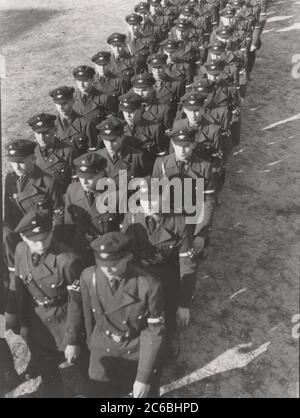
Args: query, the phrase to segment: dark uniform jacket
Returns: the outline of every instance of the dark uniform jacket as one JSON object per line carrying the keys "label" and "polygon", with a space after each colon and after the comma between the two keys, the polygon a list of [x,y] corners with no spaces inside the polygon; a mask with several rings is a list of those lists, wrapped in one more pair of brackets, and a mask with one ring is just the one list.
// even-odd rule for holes
{"label": "dark uniform jacket", "polygon": [[36,161],[36,165],[42,169],[45,172],[54,178],[60,185],[63,193],[64,193],[71,182],[73,161],[78,155],[76,151],[72,146],[57,139],[56,139],[53,144],[45,149],[41,149],[38,145],[35,150]]}
{"label": "dark uniform jacket", "polygon": [[[204,192],[208,195],[212,195],[214,192],[214,185],[212,177],[212,168],[210,163],[202,159],[195,154],[192,154],[192,159],[190,164],[185,173],[185,177],[198,178],[204,178]],[[154,166],[153,173],[152,177],[161,179],[163,178],[167,178],[169,179],[180,174],[176,160],[175,154],[174,153],[157,159]]]}
{"label": "dark uniform jacket", "polygon": [[113,55],[111,58],[111,65],[113,72],[123,79],[126,86],[126,93],[130,89],[132,84],[131,80],[135,75],[140,73],[146,71],[147,68],[146,61],[148,54],[147,52],[146,57],[137,55],[135,58],[132,54],[128,52],[124,52],[120,57],[116,58]]}
{"label": "dark uniform jacket", "polygon": [[93,123],[96,126],[102,122],[109,113],[107,111],[107,105],[105,96],[100,92],[102,91],[97,91],[94,86],[88,95],[82,95],[80,91],[77,89],[74,95],[75,102],[73,108],[77,113],[83,116]]}
{"label": "dark uniform jacket", "polygon": [[133,251],[136,261],[152,275],[162,281],[167,280],[168,277],[174,280],[175,287],[177,278],[174,274],[180,277],[179,304],[180,307],[190,307],[191,302],[194,291],[196,276],[196,264],[193,258],[193,235],[190,225],[186,225],[184,216],[170,215],[161,216],[156,228],[152,233],[147,227],[145,214],[135,214],[128,213],[125,217],[122,230],[125,233],[131,238]]}
{"label": "dark uniform jacket", "polygon": [[118,178],[120,169],[127,171],[128,180],[135,177],[143,177],[147,175],[148,168],[147,163],[145,160],[145,156],[143,152],[125,144],[124,143],[118,153],[118,157],[114,162],[110,157],[105,147],[101,150],[97,151],[102,157],[106,159],[107,163],[106,170],[108,177],[113,178]]}
{"label": "dark uniform jacket", "polygon": [[166,135],[162,128],[162,126],[157,120],[153,118],[148,114],[144,115],[143,113],[138,116],[134,122],[133,126],[131,128],[126,124],[124,128],[124,133],[126,137],[130,136],[135,138],[142,143],[140,145],[143,150],[152,150],[154,154],[160,152],[167,151],[169,146],[169,139]]}
{"label": "dark uniform jacket", "polygon": [[95,88],[100,94],[101,99],[105,109],[105,113],[108,115],[112,114],[115,115],[118,113],[118,97],[124,94],[128,91],[128,83],[124,81],[120,74],[116,74],[110,71],[109,71],[107,75],[104,77],[95,76]]}
{"label": "dark uniform jacket", "polygon": [[[188,177],[193,179],[202,178],[204,179],[204,217],[202,222],[196,225],[194,233],[196,235],[202,235],[206,238],[209,234],[212,222],[214,209],[215,191],[215,179],[213,171],[213,165],[211,161],[203,159],[198,155],[198,151],[196,151],[192,154],[192,158],[190,163],[185,171],[184,176],[186,178]],[[160,178],[158,179],[166,178],[170,179],[181,175],[176,159],[175,153],[171,154],[157,159],[154,165],[153,174],[152,178]]]}
{"label": "dark uniform jacket", "polygon": [[97,131],[95,125],[86,118],[74,111],[66,127],[58,115],[56,122],[57,130],[57,137],[62,141],[66,143],[71,145],[76,151],[80,155],[81,155],[87,152],[89,148],[95,148],[97,141]]}
{"label": "dark uniform jacket", "polygon": [[162,290],[159,282],[139,268],[130,265],[125,274],[116,293],[112,295],[108,281],[100,269],[93,266],[83,271],[80,282],[87,340],[91,353],[90,369],[89,373],[91,379],[100,381],[104,379],[103,366],[106,357],[124,358],[129,360],[138,361],[138,367],[136,380],[143,383],[149,383],[156,369],[161,357],[165,331],[163,316],[163,309]]}
{"label": "dark uniform jacket", "polygon": [[172,103],[161,103],[156,97],[156,95],[154,95],[151,101],[145,108],[143,113],[143,117],[150,121],[160,124],[163,131],[170,129],[173,125],[176,114],[174,114],[174,108],[172,107]]}
{"label": "dark uniform jacket", "polygon": [[80,345],[84,340],[82,313],[76,310],[77,304],[76,299],[80,298],[79,283],[82,266],[80,258],[61,243],[53,241],[46,254],[34,265],[29,247],[23,242],[19,243],[16,250],[16,291],[20,325],[28,327],[31,341],[34,346],[49,352],[58,350],[63,351],[66,345]]}
{"label": "dark uniform jacket", "polygon": [[61,189],[55,180],[48,174],[42,171],[39,167],[35,166],[33,171],[28,177],[27,183],[21,192],[18,180],[20,178],[13,172],[7,174],[5,182],[4,220],[5,224],[9,229],[14,230],[25,214],[31,211],[41,209],[46,209],[54,214],[55,222],[57,225],[62,223],[64,206],[63,202]]}
{"label": "dark uniform jacket", "polygon": [[[118,214],[112,214],[108,213],[102,214],[97,210],[97,196],[95,193],[95,199],[94,203],[91,207],[89,201],[79,181],[70,185],[66,193],[65,212],[64,221],[66,225],[74,225],[80,233],[84,235],[84,239],[90,242],[100,235],[104,235],[105,233],[119,230],[120,219]],[[77,237],[79,239],[78,234]]]}
{"label": "dark uniform jacket", "polygon": [[154,87],[156,94],[157,99],[160,103],[167,104],[174,104],[175,107],[179,103],[180,99],[185,93],[185,85],[182,79],[174,78],[168,74],[164,74],[161,81],[155,83]]}

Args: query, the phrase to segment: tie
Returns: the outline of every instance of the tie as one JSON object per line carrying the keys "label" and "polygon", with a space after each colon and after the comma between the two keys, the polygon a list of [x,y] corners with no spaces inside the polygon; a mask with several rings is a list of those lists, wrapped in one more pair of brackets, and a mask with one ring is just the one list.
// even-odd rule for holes
{"label": "tie", "polygon": [[109,281],[109,282],[112,294],[114,295],[116,292],[119,286],[119,280],[114,278]]}
{"label": "tie", "polygon": [[89,206],[92,207],[94,205],[95,201],[95,197],[93,192],[89,192],[87,193],[87,197],[89,204]]}
{"label": "tie", "polygon": [[82,101],[83,105],[86,105],[88,97],[86,94],[83,94],[82,97]]}
{"label": "tie", "polygon": [[178,168],[180,175],[184,175],[185,171],[185,162],[181,161],[178,161],[177,166],[178,164]]}
{"label": "tie", "polygon": [[39,254],[35,253],[33,253],[32,256],[32,263],[35,268],[39,263],[41,256]]}
{"label": "tie", "polygon": [[118,153],[115,153],[114,155],[113,153],[112,160],[115,164],[117,162],[119,158]]}
{"label": "tie", "polygon": [[21,175],[23,176],[20,176],[18,180],[19,192],[22,193],[28,181],[28,177],[25,175]]}
{"label": "tie", "polygon": [[64,117],[63,122],[64,128],[67,129],[69,125],[69,119],[65,118]]}

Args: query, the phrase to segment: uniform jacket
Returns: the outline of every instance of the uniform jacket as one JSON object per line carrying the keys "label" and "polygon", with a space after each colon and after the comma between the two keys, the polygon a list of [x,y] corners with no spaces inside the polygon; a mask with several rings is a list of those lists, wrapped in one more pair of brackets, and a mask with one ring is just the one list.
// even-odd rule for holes
{"label": "uniform jacket", "polygon": [[189,307],[193,296],[196,276],[196,264],[193,258],[193,233],[190,225],[186,225],[184,216],[174,215],[161,216],[158,224],[154,232],[150,234],[146,222],[146,218],[144,214],[138,214],[134,215],[129,212],[125,217],[123,224],[122,231],[128,235],[131,239],[135,262],[136,261],[154,276],[163,281],[168,277],[174,277],[174,286],[177,278],[176,276],[180,276],[180,288],[179,293],[180,297],[179,306],[184,307]]}
{"label": "uniform jacket", "polygon": [[106,170],[108,177],[113,178],[118,178],[120,170],[126,170],[127,172],[128,179],[135,177],[143,177],[147,175],[147,164],[145,160],[145,156],[143,152],[132,147],[127,145],[123,144],[121,148],[118,153],[119,157],[116,161],[112,161],[105,147],[101,150],[97,151],[102,157],[106,159],[107,163]]}
{"label": "uniform jacket", "polygon": [[74,95],[75,102],[73,108],[77,113],[83,116],[89,120],[89,121],[93,122],[95,126],[102,122],[109,113],[107,111],[107,105],[105,96],[101,94],[99,90],[98,92],[94,86],[88,95],[87,94],[87,99],[86,103],[83,102],[82,95],[78,89],[76,91]]}
{"label": "uniform jacket", "polygon": [[36,161],[36,165],[42,169],[45,172],[54,178],[60,185],[64,194],[68,186],[71,182],[73,161],[78,155],[76,151],[72,146],[57,139],[56,139],[52,146],[44,152],[38,145],[35,151]]}
{"label": "uniform jacket", "polygon": [[65,225],[74,225],[81,233],[90,237],[90,241],[100,235],[110,232],[119,230],[120,219],[118,214],[112,214],[108,213],[102,214],[97,210],[97,198],[95,194],[95,202],[92,207],[90,205],[87,196],[79,182],[74,182],[68,188],[65,200],[65,214],[64,219]]}
{"label": "uniform jacket", "polygon": [[180,99],[185,93],[185,85],[183,80],[174,78],[166,73],[162,78],[160,88],[155,83],[154,87],[156,94],[157,100],[161,103],[167,103],[165,104],[174,103],[174,105],[179,103]]}
{"label": "uniform jacket", "polygon": [[7,227],[14,230],[25,214],[31,211],[41,209],[47,209],[53,213],[55,225],[61,224],[63,220],[63,213],[64,207],[61,189],[57,182],[48,174],[44,172],[36,165],[33,171],[28,177],[28,181],[21,193],[18,183],[18,176],[13,172],[8,173],[5,180],[4,216],[4,220]]}
{"label": "uniform jacket", "polygon": [[104,77],[100,77],[96,75],[95,78],[95,86],[96,90],[100,93],[100,97],[105,109],[105,112],[107,115],[112,114],[118,114],[118,97],[126,93],[128,89],[128,83],[124,81],[124,80],[119,74],[115,74],[111,71]]}
{"label": "uniform jacket", "polygon": [[[212,175],[212,168],[210,163],[202,159],[195,154],[193,154],[190,166],[188,168],[185,173],[185,176],[193,178],[204,178],[204,189],[207,195],[212,195],[214,192],[214,185]],[[164,178],[171,178],[175,176],[179,175],[179,170],[176,162],[176,158],[174,152],[172,154],[158,158],[155,163],[152,177],[161,179]]]}
{"label": "uniform jacket", "polygon": [[[16,250],[16,290],[20,325],[28,327],[32,344],[49,351],[62,351],[66,345],[78,345],[84,341],[83,317],[81,312],[75,309],[77,305],[76,298],[80,300],[79,283],[82,266],[80,258],[61,243],[53,241],[48,251],[40,260],[36,266],[33,265],[30,250],[25,242],[19,243]],[[53,301],[54,306],[46,307],[42,305],[49,300]]]}
{"label": "uniform jacket", "polygon": [[[161,356],[164,340],[165,331],[163,317],[163,305],[161,285],[158,281],[139,268],[130,265],[116,293],[112,295],[108,281],[99,268],[91,267],[83,271],[80,281],[81,285],[82,301],[88,343],[90,350],[102,353],[103,357],[110,356],[125,358],[138,361],[138,368],[136,380],[145,383],[149,383]],[[90,377],[95,380],[100,380],[102,376],[97,364],[90,364]]]}
{"label": "uniform jacket", "polygon": [[146,71],[147,67],[146,63],[148,52],[146,56],[141,55],[141,56],[138,55],[134,57],[130,52],[124,52],[121,57],[115,58],[113,55],[111,58],[111,63],[112,71],[124,80],[126,87],[126,92],[130,89],[132,84],[131,81],[134,76],[142,72]]}
{"label": "uniform jacket", "polygon": [[97,140],[97,131],[95,125],[86,118],[74,111],[69,123],[66,128],[58,115],[56,122],[57,130],[57,137],[62,141],[66,143],[71,145],[76,150],[79,155],[81,155],[87,152],[89,148],[95,148]]}
{"label": "uniform jacket", "polygon": [[161,125],[156,119],[152,117],[148,114],[145,115],[142,113],[138,115],[131,129],[126,123],[124,130],[124,134],[127,136],[132,136],[136,138],[140,141],[146,146],[152,149],[156,152],[160,152],[168,150],[169,144],[169,139],[163,130]]}

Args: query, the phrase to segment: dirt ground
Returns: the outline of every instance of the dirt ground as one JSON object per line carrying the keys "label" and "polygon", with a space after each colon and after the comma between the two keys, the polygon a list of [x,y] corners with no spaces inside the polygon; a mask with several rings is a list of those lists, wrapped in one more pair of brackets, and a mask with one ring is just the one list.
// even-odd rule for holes
{"label": "dirt ground", "polygon": [[[191,327],[179,335],[181,351],[176,363],[167,368],[162,384],[167,384],[194,372],[179,388],[164,395],[176,398],[266,398],[299,397],[299,340],[292,336],[292,318],[300,312],[299,305],[300,172],[299,163],[300,154],[299,129],[300,120],[284,123],[270,129],[264,128],[300,113],[299,86],[300,79],[292,77],[292,56],[300,53],[300,2],[275,0],[269,11],[269,18],[248,91],[248,96],[243,111],[242,144],[235,150],[229,162],[227,182],[222,197],[222,204],[216,213],[209,258],[200,266],[197,296],[194,301]],[[3,81],[3,143],[9,139],[31,137],[25,121],[37,112],[54,110],[47,92],[62,84],[73,84],[72,68],[80,64],[89,64],[89,57],[105,46],[105,39],[111,32],[124,30],[124,17],[138,1],[88,1],[53,0],[49,1],[17,0],[0,2],[0,47],[6,59],[7,78]],[[22,368],[22,351],[16,338],[10,334],[9,339],[15,351],[18,367]],[[238,351],[239,344],[253,344],[250,348]],[[262,354],[257,355],[251,351],[258,348]],[[11,396],[20,396],[19,391]],[[32,389],[29,385],[24,391]]]}

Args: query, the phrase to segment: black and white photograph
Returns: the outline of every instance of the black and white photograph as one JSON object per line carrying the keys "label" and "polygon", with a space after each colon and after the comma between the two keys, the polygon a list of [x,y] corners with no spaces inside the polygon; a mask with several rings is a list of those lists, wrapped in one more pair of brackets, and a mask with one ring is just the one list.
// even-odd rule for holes
{"label": "black and white photograph", "polygon": [[120,413],[131,416],[140,413],[200,413],[202,398],[224,399],[299,398],[300,271],[300,1],[291,0],[43,0],[0,0],[0,146],[2,178],[1,188],[0,289],[0,399],[94,399],[97,413]]}

